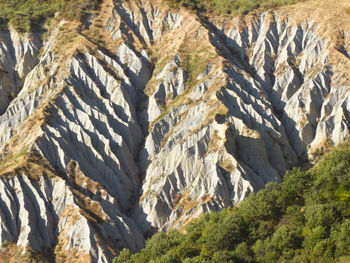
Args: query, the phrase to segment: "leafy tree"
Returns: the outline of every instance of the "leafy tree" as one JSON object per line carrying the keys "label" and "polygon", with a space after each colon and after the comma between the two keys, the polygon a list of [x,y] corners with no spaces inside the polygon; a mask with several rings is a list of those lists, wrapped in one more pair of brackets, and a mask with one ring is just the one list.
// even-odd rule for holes
{"label": "leafy tree", "polygon": [[124,263],[128,262],[131,258],[132,254],[130,250],[126,248],[122,250],[119,256],[120,257],[115,258],[113,261],[113,263]]}
{"label": "leafy tree", "polygon": [[234,262],[233,259],[234,258],[232,254],[233,253],[226,250],[222,250],[224,251],[216,251],[213,255],[211,262],[214,263],[232,263]]}

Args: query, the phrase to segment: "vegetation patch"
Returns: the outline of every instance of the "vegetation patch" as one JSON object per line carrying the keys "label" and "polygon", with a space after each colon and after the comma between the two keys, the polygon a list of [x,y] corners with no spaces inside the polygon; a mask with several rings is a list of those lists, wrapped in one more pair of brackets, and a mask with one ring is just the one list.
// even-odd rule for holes
{"label": "vegetation patch", "polygon": [[160,80],[156,79],[156,77],[153,77],[146,85],[145,90],[144,88],[144,93],[148,96],[149,96],[153,95],[156,90],[156,89],[161,82]]}
{"label": "vegetation patch", "polygon": [[117,263],[169,262],[270,262],[348,262],[350,255],[350,143],[347,143],[324,155],[321,161],[313,168],[307,171],[296,168],[286,173],[283,183],[270,183],[262,190],[257,193],[251,193],[247,199],[234,208],[227,208],[220,212],[206,213],[188,225],[184,235],[176,230],[166,233],[158,233],[146,241],[146,248],[133,255],[127,248],[113,261]]}
{"label": "vegetation patch", "polygon": [[219,162],[219,166],[225,170],[226,172],[231,173],[235,170],[236,167],[232,164],[231,160],[227,159],[223,159],[225,160],[220,160]]}
{"label": "vegetation patch", "polygon": [[6,241],[4,242],[3,242],[1,247],[0,256],[1,262],[15,263],[30,262],[53,262],[54,260],[54,256],[51,250],[49,249],[45,249],[43,248],[40,252],[34,250],[30,248],[26,248],[18,246],[14,243],[11,243]]}
{"label": "vegetation patch", "polygon": [[219,132],[218,130],[214,130],[214,132],[209,142],[207,150],[207,153],[216,152],[219,148],[223,139],[219,136]]}
{"label": "vegetation patch", "polygon": [[8,23],[12,25],[17,30],[21,32],[28,32],[34,28],[39,27],[48,19],[56,16],[57,19],[74,20],[82,18],[87,10],[96,9],[99,5],[100,0],[0,0],[0,20],[2,25],[2,29],[6,29]]}
{"label": "vegetation patch", "polygon": [[259,8],[264,8],[264,9],[276,7],[283,5],[293,4],[297,1],[293,0],[208,0],[204,1],[198,0],[163,0],[168,3],[173,7],[180,7],[182,6],[189,9],[194,10],[202,14],[206,15],[210,14],[223,15],[243,15],[248,13]]}
{"label": "vegetation patch", "polygon": [[[107,220],[106,214],[104,213],[103,209],[99,203],[91,199],[92,195],[96,195],[103,188],[98,183],[85,176],[81,173],[80,168],[77,162],[71,159],[67,167],[67,173],[72,192],[73,192],[77,203],[80,208],[80,213],[91,222],[97,223],[101,223]],[[88,196],[84,193],[88,192],[90,196]]]}
{"label": "vegetation patch", "polygon": [[348,15],[350,15],[350,7],[346,8],[345,9],[345,13]]}
{"label": "vegetation patch", "polygon": [[43,176],[53,177],[57,174],[56,170],[52,167],[46,159],[40,155],[35,154],[31,152],[30,153],[28,148],[24,148],[19,153],[15,154],[9,153],[4,159],[0,161],[0,176],[5,176],[5,177],[25,174],[30,178],[35,180],[39,180]]}
{"label": "vegetation patch", "polygon": [[202,80],[198,80],[197,78],[199,74],[203,73],[211,62],[216,61],[218,56],[213,47],[207,44],[202,46],[197,41],[193,41],[190,36],[186,36],[179,48],[179,51],[181,59],[181,67],[187,74],[186,89],[190,90],[196,85],[204,81]]}

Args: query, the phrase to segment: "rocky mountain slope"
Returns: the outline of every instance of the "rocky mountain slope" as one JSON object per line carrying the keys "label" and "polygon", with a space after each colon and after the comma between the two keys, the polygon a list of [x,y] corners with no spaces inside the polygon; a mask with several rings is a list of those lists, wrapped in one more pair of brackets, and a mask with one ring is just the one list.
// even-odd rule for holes
{"label": "rocky mountain slope", "polygon": [[0,149],[1,153],[0,242],[4,248],[14,244],[18,251],[41,251],[58,262],[90,260],[94,262],[108,262],[125,246],[136,252],[144,246],[144,239],[156,231],[183,227],[205,211],[214,211],[237,204],[252,191],[258,191],[269,181],[280,181],[286,169],[311,161],[328,148],[345,141],[349,135],[350,107],[349,79],[350,50],[348,16],[344,11],[347,1],[326,1],[318,5],[312,1],[229,20],[199,17],[192,12],[182,9],[171,9],[161,1],[106,1],[81,24],[76,21],[60,21],[44,36],[37,32],[22,34],[9,30],[0,34]]}

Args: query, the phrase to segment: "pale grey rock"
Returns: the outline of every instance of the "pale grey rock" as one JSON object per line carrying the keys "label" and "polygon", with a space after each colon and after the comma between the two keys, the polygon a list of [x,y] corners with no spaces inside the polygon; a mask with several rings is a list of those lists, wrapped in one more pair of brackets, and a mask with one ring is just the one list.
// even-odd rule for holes
{"label": "pale grey rock", "polygon": [[116,246],[124,246],[129,247],[133,250],[139,250],[143,245],[143,237],[140,231],[134,231],[138,227],[119,212],[113,203],[114,199],[105,192],[99,200],[90,200],[100,205],[102,213],[107,217],[105,223],[97,225],[89,222],[81,212],[76,196],[71,187],[64,180],[55,178],[41,178],[40,181],[32,181],[24,173],[11,179],[2,179],[0,183],[1,195],[0,211],[1,223],[2,242],[6,241],[15,242],[19,246],[24,248],[28,245],[35,250],[52,247],[56,242],[57,236],[59,242],[67,252],[74,249],[90,255],[95,262],[108,262],[113,257],[110,251],[106,256],[107,249],[95,239],[90,238],[102,233],[104,238],[108,238],[114,242]]}
{"label": "pale grey rock", "polygon": [[41,47],[40,37],[37,33],[22,35],[13,30],[12,30],[8,32],[1,32],[0,35],[0,114],[2,115],[7,108],[11,100],[14,99],[22,87],[24,78],[34,67],[38,62],[38,54]]}
{"label": "pale grey rock", "polygon": [[[141,158],[146,165],[146,173],[141,193],[141,202],[133,217],[138,221],[144,232],[160,229],[164,230],[185,225],[194,217],[204,211],[218,210],[239,203],[249,192],[261,189],[267,182],[280,180],[286,170],[297,164],[298,160],[307,158],[313,146],[328,138],[337,144],[345,141],[349,133],[347,94],[334,110],[327,97],[332,87],[332,72],[329,66],[328,41],[318,38],[317,27],[311,21],[297,26],[279,19],[277,14],[264,13],[244,29],[227,28],[223,29],[212,27],[210,33],[212,44],[227,53],[227,57],[232,61],[232,65],[226,65],[225,72],[228,85],[215,95],[223,102],[229,111],[223,120],[226,125],[211,123],[198,128],[210,110],[204,103],[189,108],[185,106],[171,109],[167,115],[158,120],[164,106],[164,98],[173,95],[172,91],[159,84],[149,100],[148,116],[151,121],[157,120],[146,139],[145,148],[141,153]],[[189,97],[195,99],[203,97],[213,81],[221,76],[220,70],[216,69],[209,79],[194,88]],[[175,83],[176,77],[167,71],[166,75],[153,76],[161,83]],[[210,140],[220,132],[223,142],[210,154]],[[333,109],[333,117],[322,117],[326,104]],[[177,92],[187,88],[181,83],[177,88]],[[198,81],[209,73],[205,72],[197,77]],[[230,163],[230,169],[222,169],[225,164]],[[182,205],[177,204],[185,194],[187,199],[181,201]],[[206,131],[206,136],[195,136]],[[212,128],[214,124],[225,128]],[[186,110],[191,112],[183,117]],[[337,123],[332,121],[337,117]]]}
{"label": "pale grey rock", "polygon": [[[40,43],[38,36],[34,34],[32,38],[13,32],[1,33],[0,50],[0,122],[0,149],[6,158],[6,147],[21,125],[28,126],[28,117],[37,115],[40,105],[51,104],[50,119],[26,136],[31,151],[47,160],[56,170],[56,176],[33,180],[23,173],[0,179],[0,244],[9,240],[24,248],[28,246],[34,249],[51,248],[58,242],[66,254],[73,251],[90,256],[93,262],[110,262],[114,256],[110,244],[118,251],[125,247],[138,252],[144,245],[144,235],[157,231],[183,227],[204,212],[216,211],[238,204],[251,192],[261,190],[268,182],[281,180],[285,171],[307,158],[311,158],[321,145],[343,143],[349,136],[349,86],[332,77],[338,68],[330,64],[328,40],[319,38],[318,25],[308,22],[296,25],[274,13],[263,13],[244,27],[238,28],[238,19],[227,25],[213,22],[199,28],[195,37],[209,36],[210,44],[217,49],[219,61],[211,61],[196,78],[197,82],[193,88],[187,85],[187,74],[181,66],[182,58],[180,54],[170,58],[157,72],[152,72],[150,52],[145,49],[137,51],[134,45],[136,40],[148,47],[172,34],[186,34],[186,14],[179,14],[142,1],[137,5],[132,2],[126,3],[116,2],[106,27],[120,44],[114,49],[74,55],[72,59],[65,61],[66,69],[58,75],[58,58],[52,52],[59,31],[55,30],[44,44]],[[149,81],[154,83],[154,92],[147,98],[143,91]],[[169,104],[179,99],[183,101],[170,109]],[[71,169],[73,159],[77,166],[73,177]],[[227,113],[219,112],[223,105],[227,108]],[[7,96],[14,91],[13,99]]]}

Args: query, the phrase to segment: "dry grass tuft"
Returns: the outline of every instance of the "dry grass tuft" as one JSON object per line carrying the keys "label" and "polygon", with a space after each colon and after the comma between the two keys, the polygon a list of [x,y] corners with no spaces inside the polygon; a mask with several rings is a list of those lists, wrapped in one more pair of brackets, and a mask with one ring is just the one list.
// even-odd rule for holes
{"label": "dry grass tuft", "polygon": [[219,162],[219,166],[229,173],[232,173],[235,169],[236,168],[229,159],[224,159],[226,160],[223,160]]}
{"label": "dry grass tuft", "polygon": [[219,135],[219,131],[217,130],[215,130],[212,136],[207,149],[207,153],[214,152],[218,151],[219,148],[223,139]]}
{"label": "dry grass tuft", "polygon": [[50,164],[46,159],[39,155],[29,152],[28,148],[25,148],[20,152],[16,154],[9,153],[0,163],[0,176],[6,177],[25,174],[31,179],[35,180],[39,180],[42,176],[55,177],[58,173]]}
{"label": "dry grass tuft", "polygon": [[26,248],[18,246],[14,243],[11,243],[6,241],[2,243],[0,254],[0,262],[12,263],[33,262],[43,263],[44,262],[53,262],[53,255],[51,250],[47,249],[43,249],[39,252],[40,251],[35,251],[28,247]]}
{"label": "dry grass tuft", "polygon": [[96,194],[102,190],[102,186],[101,186],[96,182],[85,176],[80,170],[80,168],[77,162],[73,160],[71,160],[67,167],[67,173],[69,181],[72,187],[72,190],[77,200],[77,203],[80,208],[80,213],[90,221],[96,223],[101,223],[107,220],[107,217],[103,210],[102,206],[97,202],[92,200],[90,196],[86,196],[85,192],[88,191],[92,195]]}
{"label": "dry grass tuft", "polygon": [[344,10],[347,15],[350,15],[350,7],[346,8]]}
{"label": "dry grass tuft", "polygon": [[332,140],[328,138],[324,138],[318,145],[311,150],[311,158],[313,163],[317,163],[322,157],[324,154],[330,152],[333,148],[334,150],[334,145]]}

